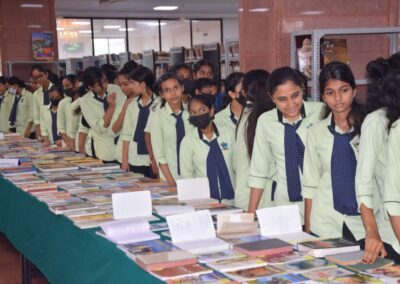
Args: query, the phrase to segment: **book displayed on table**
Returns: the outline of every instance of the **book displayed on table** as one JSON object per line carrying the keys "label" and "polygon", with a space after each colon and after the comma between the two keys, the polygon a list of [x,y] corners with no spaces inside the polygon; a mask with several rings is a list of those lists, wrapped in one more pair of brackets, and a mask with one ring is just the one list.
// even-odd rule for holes
{"label": "book displayed on table", "polygon": [[292,244],[288,243],[276,238],[269,239],[258,241],[240,244],[234,245],[234,249],[240,252],[250,256],[257,256],[276,255],[294,251]]}
{"label": "book displayed on table", "polygon": [[331,238],[333,239],[328,239],[312,241],[304,242],[298,244],[296,248],[300,251],[306,252],[310,255],[316,257],[324,257],[328,255],[349,252],[356,252],[360,250],[359,245],[351,242],[347,240],[340,238]]}

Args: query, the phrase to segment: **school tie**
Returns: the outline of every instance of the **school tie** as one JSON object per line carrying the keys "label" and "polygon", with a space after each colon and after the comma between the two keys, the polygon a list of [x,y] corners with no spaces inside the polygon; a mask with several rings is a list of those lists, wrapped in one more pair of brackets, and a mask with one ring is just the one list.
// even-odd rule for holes
{"label": "school tie", "polygon": [[20,95],[16,95],[12,108],[10,113],[9,120],[11,126],[15,126],[14,125],[16,121],[17,111],[18,104],[22,96]]}
{"label": "school tie", "polygon": [[237,120],[235,117],[233,112],[231,110],[231,113],[230,118],[234,125],[236,126],[238,121]]}
{"label": "school tie", "polygon": [[180,156],[179,158],[180,146],[181,142],[185,135],[185,131],[184,122],[182,117],[183,113],[183,109],[179,114],[172,113],[171,115],[175,117],[176,121],[175,128],[176,126],[176,145],[177,157],[178,175],[180,175]]}
{"label": "school tie", "polygon": [[230,200],[234,198],[234,192],[229,173],[228,169],[218,142],[217,137],[215,139],[209,142],[202,139],[204,143],[210,147],[207,158],[207,176],[209,180],[210,188],[210,194],[211,198],[217,199],[220,201],[224,199]]}
{"label": "school tie", "polygon": [[287,184],[289,199],[292,202],[302,201],[301,189],[300,170],[303,171],[304,149],[304,145],[296,131],[301,124],[302,120],[293,125],[287,123],[283,123],[285,129],[284,136],[285,163]]}
{"label": "school tie", "polygon": [[146,106],[142,106],[139,102],[139,100],[137,101],[139,109],[138,119],[133,139],[137,144],[137,154],[143,155],[147,155],[148,153],[145,141],[145,135],[144,130],[146,126],[150,112],[150,106],[152,105],[153,99],[152,99],[150,103]]}
{"label": "school tie", "polygon": [[102,98],[98,96],[95,93],[94,97],[97,101],[101,102],[103,105],[104,112],[106,112],[109,106],[109,104],[107,100],[107,94],[104,94]]}
{"label": "school tie", "polygon": [[52,122],[51,126],[52,128],[52,132],[53,142],[54,142],[60,139],[60,136],[58,135],[57,124],[57,112],[50,111],[51,115]]}
{"label": "school tie", "polygon": [[331,159],[331,172],[332,186],[334,206],[335,210],[343,214],[352,216],[359,215],[357,210],[358,206],[356,199],[355,188],[355,178],[357,162],[355,154],[350,143],[356,134],[354,132],[343,134],[336,132],[335,129],[334,122],[328,127],[334,137],[333,147]]}
{"label": "school tie", "polygon": [[50,104],[49,89],[45,91],[43,91],[43,105],[48,105]]}

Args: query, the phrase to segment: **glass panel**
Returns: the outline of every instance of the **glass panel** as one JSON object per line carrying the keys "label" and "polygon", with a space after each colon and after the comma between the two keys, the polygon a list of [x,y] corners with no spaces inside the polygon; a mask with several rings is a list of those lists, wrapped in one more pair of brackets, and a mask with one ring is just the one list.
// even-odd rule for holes
{"label": "glass panel", "polygon": [[144,51],[144,50],[148,50],[152,49],[158,52],[159,48],[159,24],[157,20],[128,20],[128,30],[129,46],[130,52],[136,53],[140,53]]}
{"label": "glass panel", "polygon": [[180,47],[182,46],[187,48],[190,47],[190,21],[188,20],[172,21],[174,20],[166,20],[161,22],[161,36],[162,50],[169,52],[171,47]]}
{"label": "glass panel", "polygon": [[125,20],[97,19],[93,20],[93,24],[95,51],[95,55],[110,54],[117,54],[121,52],[126,52],[126,39]]}
{"label": "glass panel", "polygon": [[80,58],[84,56],[88,56],[92,55],[91,25],[89,19],[57,19],[57,32],[59,57],[60,59],[71,58]]}
{"label": "glass panel", "polygon": [[193,43],[193,45],[199,44],[216,43],[221,43],[221,22],[218,20],[192,20]]}

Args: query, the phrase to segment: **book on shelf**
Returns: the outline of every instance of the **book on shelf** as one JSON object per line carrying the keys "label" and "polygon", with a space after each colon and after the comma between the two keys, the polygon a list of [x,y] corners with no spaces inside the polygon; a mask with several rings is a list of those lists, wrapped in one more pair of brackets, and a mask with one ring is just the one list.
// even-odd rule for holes
{"label": "book on shelf", "polygon": [[169,216],[166,217],[170,231],[172,242],[175,246],[181,249],[186,250],[194,254],[202,254],[223,251],[229,249],[229,244],[218,238],[216,236],[214,225],[209,211],[205,210],[203,211],[199,211]]}
{"label": "book on shelf", "polygon": [[154,233],[150,230],[150,226],[148,221],[143,220],[116,220],[101,224],[101,228],[103,232],[95,232],[101,235],[113,242],[117,244],[125,244],[130,243],[141,242],[150,240],[159,239],[160,237],[159,235]]}
{"label": "book on shelf", "polygon": [[181,266],[151,271],[151,273],[162,280],[166,280],[179,278],[191,276],[195,276],[203,274],[211,273],[212,271],[211,269],[207,268],[204,266],[196,263],[196,264],[185,265]]}
{"label": "book on shelf", "polygon": [[269,239],[252,242],[234,245],[234,249],[240,252],[250,256],[260,256],[275,255],[279,254],[286,253],[293,251],[293,247],[292,244],[286,242],[276,238]]}
{"label": "book on shelf", "polygon": [[344,239],[340,238],[334,238],[330,239],[327,239],[311,241],[303,242],[299,243],[297,246],[298,251],[305,252],[312,256],[317,257],[324,257],[328,255],[349,252],[356,252],[360,250],[359,245]]}
{"label": "book on shelf", "polygon": [[157,270],[180,266],[195,264],[197,263],[196,257],[192,254],[186,251],[182,250],[175,250],[173,251],[156,253],[152,254],[147,254],[137,255],[136,262],[138,265],[146,270]]}
{"label": "book on shelf", "polygon": [[325,65],[331,62],[338,61],[344,63],[348,65],[350,63],[349,58],[346,39],[324,39],[322,40],[321,51],[323,59],[323,64]]}

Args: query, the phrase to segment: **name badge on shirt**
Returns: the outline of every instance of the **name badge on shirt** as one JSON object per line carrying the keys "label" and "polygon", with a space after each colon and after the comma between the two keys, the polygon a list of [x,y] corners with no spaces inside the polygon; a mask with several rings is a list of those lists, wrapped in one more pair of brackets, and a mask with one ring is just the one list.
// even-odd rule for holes
{"label": "name badge on shirt", "polygon": [[222,142],[220,145],[222,150],[229,150],[229,144],[225,142]]}

